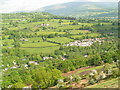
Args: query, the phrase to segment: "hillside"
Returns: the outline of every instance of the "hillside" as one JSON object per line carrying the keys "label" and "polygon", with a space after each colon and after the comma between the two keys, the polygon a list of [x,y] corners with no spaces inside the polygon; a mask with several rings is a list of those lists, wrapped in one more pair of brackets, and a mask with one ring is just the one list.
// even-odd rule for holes
{"label": "hillside", "polygon": [[[32,88],[45,89],[53,87],[56,88],[79,88],[89,86],[113,78],[113,82],[118,77],[118,73],[119,69],[118,68],[119,64],[118,37],[117,39],[118,31],[118,26],[117,19],[101,19],[81,18],[69,17],[53,15],[49,13],[45,12],[33,12],[29,13],[23,12],[25,13],[14,13],[2,14],[1,31],[0,39],[2,44],[0,45],[2,49],[1,54],[2,58],[1,67],[2,75],[2,79],[0,78],[2,83],[1,88]],[[117,81],[108,85],[109,82],[106,82],[105,88],[113,84],[116,85]]]}
{"label": "hillside", "polygon": [[114,2],[69,2],[71,3],[66,3],[57,5],[53,5],[42,8],[41,8],[35,11],[43,11],[51,13],[56,15],[67,16],[83,17],[116,17],[117,15],[117,1],[116,3]]}

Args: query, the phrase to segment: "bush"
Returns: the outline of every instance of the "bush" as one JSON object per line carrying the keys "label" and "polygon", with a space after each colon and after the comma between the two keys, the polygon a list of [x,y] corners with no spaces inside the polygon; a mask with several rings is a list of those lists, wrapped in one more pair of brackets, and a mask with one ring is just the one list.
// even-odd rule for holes
{"label": "bush", "polygon": [[96,83],[96,81],[95,80],[91,78],[88,82],[89,85],[92,85]]}
{"label": "bush", "polygon": [[112,76],[115,78],[119,76],[119,69],[117,68],[118,69],[114,69],[112,72]]}
{"label": "bush", "polygon": [[81,77],[78,75],[74,75],[72,80],[73,82],[77,82],[81,80]]}
{"label": "bush", "polygon": [[69,77],[65,77],[64,80],[64,82],[66,82],[70,80],[70,78]]}

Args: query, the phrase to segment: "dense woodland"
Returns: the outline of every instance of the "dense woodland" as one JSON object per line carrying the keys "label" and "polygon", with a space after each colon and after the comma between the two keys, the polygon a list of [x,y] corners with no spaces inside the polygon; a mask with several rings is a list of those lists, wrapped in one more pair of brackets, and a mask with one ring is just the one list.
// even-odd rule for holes
{"label": "dense woodland", "polygon": [[[2,72],[2,88],[22,88],[31,85],[32,88],[46,88],[54,86],[62,87],[65,86],[61,80],[68,80],[69,82],[68,78],[62,76],[62,73],[66,73],[80,68],[90,66],[95,66],[93,67],[104,65],[104,64],[109,66],[110,65],[114,62],[116,66],[115,66],[117,69],[119,62],[119,58],[117,30],[118,30],[117,21],[116,19],[109,19],[81,18],[69,17],[57,16],[44,12],[35,12],[33,13],[20,13],[6,14],[2,14],[2,26],[1,31],[2,29],[1,37],[2,43],[1,48],[2,46],[2,54],[1,52],[2,60],[2,66],[1,64]],[[110,76],[115,78],[119,75],[117,74],[110,74]],[[79,81],[78,77],[74,80]],[[117,71],[113,70],[113,72],[118,72],[118,68]],[[75,42],[79,41],[79,43]],[[81,45],[86,45],[84,46]],[[93,84],[96,82],[92,83]]]}

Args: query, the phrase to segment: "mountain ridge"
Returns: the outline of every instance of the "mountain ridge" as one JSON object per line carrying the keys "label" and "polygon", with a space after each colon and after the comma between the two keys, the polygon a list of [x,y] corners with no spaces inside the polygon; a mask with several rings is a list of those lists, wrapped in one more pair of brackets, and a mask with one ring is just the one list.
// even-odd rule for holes
{"label": "mountain ridge", "polygon": [[117,14],[117,7],[118,9],[117,4],[117,2],[70,2],[68,3],[60,4],[47,6],[39,9],[35,11],[39,12],[40,11],[47,12],[57,15],[64,16],[68,16],[83,17],[99,17],[97,16],[102,17],[115,17]]}

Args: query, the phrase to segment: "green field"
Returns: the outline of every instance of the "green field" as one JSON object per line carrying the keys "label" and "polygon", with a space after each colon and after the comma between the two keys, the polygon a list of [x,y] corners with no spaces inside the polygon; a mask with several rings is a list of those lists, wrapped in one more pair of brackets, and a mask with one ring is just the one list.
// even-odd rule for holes
{"label": "green field", "polygon": [[71,35],[70,37],[75,39],[78,38],[86,37],[86,36],[95,38],[96,37],[101,35],[97,33],[90,33],[90,34],[78,35]]}
{"label": "green field", "polygon": [[52,32],[44,31],[40,31],[42,32],[37,32],[38,35],[45,35],[54,34],[58,33],[59,34],[65,34],[65,32]]}
{"label": "green field", "polygon": [[87,71],[95,70],[100,69],[104,66],[98,66],[96,67],[95,67],[83,70],[77,72],[76,74]]}
{"label": "green field", "polygon": [[54,54],[54,51],[60,48],[58,47],[60,46],[54,46],[52,47],[39,48],[20,48],[31,54],[42,54],[40,53],[45,54]]}
{"label": "green field", "polygon": [[70,30],[70,34],[81,34],[79,33],[83,34],[90,33],[90,31],[84,30]]}
{"label": "green field", "polygon": [[25,38],[29,41],[24,42],[26,43],[30,43],[34,41],[35,42],[39,42],[37,41],[43,42],[42,38],[38,37],[34,37],[32,38]]}
{"label": "green field", "polygon": [[55,46],[59,44],[57,44],[46,42],[38,42],[36,43],[31,43],[21,44],[21,47],[42,47]]}
{"label": "green field", "polygon": [[63,44],[66,43],[73,41],[73,39],[71,39],[64,37],[58,37],[54,38],[49,38],[46,40],[50,41]]}
{"label": "green field", "polygon": [[113,79],[102,81],[101,82],[94,85],[92,85],[85,88],[98,88],[97,90],[99,90],[99,88],[113,88],[118,88],[118,78],[114,78],[116,79]]}

